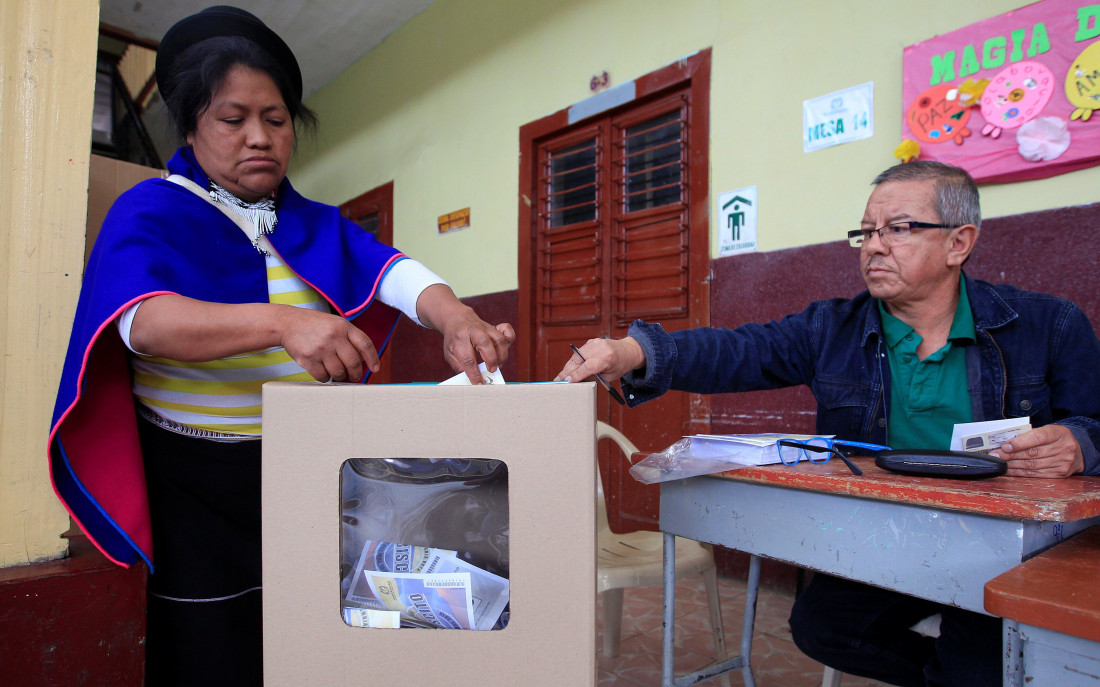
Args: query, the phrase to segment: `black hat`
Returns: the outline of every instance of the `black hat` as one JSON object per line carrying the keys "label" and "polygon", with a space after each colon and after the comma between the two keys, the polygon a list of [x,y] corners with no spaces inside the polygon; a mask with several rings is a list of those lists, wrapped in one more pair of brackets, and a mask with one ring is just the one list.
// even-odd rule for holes
{"label": "black hat", "polygon": [[284,70],[295,95],[300,101],[303,93],[301,72],[294,54],[284,41],[258,18],[249,12],[235,7],[222,5],[210,7],[179,21],[168,30],[161,42],[156,58],[156,78],[162,97],[167,101],[175,87],[171,74],[171,67],[179,54],[195,43],[212,37],[242,37],[253,41],[272,56]]}

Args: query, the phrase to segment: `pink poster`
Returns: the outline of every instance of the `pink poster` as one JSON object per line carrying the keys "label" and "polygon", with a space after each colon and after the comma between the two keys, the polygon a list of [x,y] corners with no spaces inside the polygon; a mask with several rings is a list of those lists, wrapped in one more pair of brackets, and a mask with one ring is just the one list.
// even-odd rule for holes
{"label": "pink poster", "polygon": [[964,167],[980,184],[1044,178],[1100,164],[1100,114],[1093,111],[1100,109],[1100,5],[1079,0],[1044,0],[905,48],[903,59],[903,138],[919,146],[919,158],[935,160]]}

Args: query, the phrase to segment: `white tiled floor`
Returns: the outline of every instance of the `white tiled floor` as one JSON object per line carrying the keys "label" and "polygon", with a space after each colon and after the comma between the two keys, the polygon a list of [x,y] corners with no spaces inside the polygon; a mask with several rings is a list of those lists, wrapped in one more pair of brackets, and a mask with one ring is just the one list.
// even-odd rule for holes
{"label": "white tiled floor", "polygon": [[[598,674],[600,687],[659,687],[661,672],[661,586],[656,585],[625,590],[623,632],[619,657],[611,658],[602,654],[602,622],[598,622]],[[803,655],[791,641],[787,622],[794,595],[761,587],[759,594],[751,660],[757,687],[819,687],[824,667]],[[713,639],[702,578],[695,576],[677,582],[675,669],[677,675],[695,671],[715,661]],[[743,581],[720,578],[719,585],[727,650],[730,655],[737,654],[740,641],[745,585]],[[883,687],[884,683],[852,676],[843,676],[842,687]],[[744,684],[739,671],[730,674],[730,684],[734,687]],[[720,679],[712,678],[701,685],[720,685]],[[597,617],[602,618],[602,603],[598,602]]]}

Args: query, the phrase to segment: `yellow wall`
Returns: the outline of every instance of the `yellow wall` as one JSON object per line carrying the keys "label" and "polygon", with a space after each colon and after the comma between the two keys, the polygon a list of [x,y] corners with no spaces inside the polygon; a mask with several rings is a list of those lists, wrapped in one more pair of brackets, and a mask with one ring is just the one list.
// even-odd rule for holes
{"label": "yellow wall", "polygon": [[[901,54],[903,47],[1026,4],[1024,0],[972,0],[963,4],[936,0],[849,0],[843,3],[814,0],[570,0],[555,2],[540,0],[438,0],[311,99],[323,122],[316,142],[303,140],[291,179],[307,196],[337,204],[391,179],[395,182],[395,244],[443,274],[462,297],[517,288],[519,127],[588,97],[591,76],[607,71],[614,87],[701,49],[713,47],[711,126],[711,214],[719,193],[750,185],[759,186],[759,248],[770,250],[839,239],[860,219],[872,177],[896,162],[891,153],[901,139]],[[875,137],[805,155],[802,150],[802,101],[873,80]],[[1096,201],[1100,167],[1039,181],[982,188],[985,215],[989,217]],[[437,235],[437,216],[470,206],[472,227],[453,234]],[[717,254],[717,239],[712,222],[712,254]]]}
{"label": "yellow wall", "polygon": [[47,472],[46,445],[50,417],[79,288],[83,262],[92,109],[98,24],[98,0],[5,0],[0,5],[0,341],[0,568],[57,557],[66,551],[66,542],[57,536],[69,528],[67,515],[53,494]]}

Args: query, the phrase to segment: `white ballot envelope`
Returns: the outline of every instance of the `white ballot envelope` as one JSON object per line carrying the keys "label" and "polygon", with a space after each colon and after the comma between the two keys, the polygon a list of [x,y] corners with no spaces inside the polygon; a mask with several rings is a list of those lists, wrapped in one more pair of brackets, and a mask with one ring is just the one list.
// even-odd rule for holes
{"label": "white ballot envelope", "polygon": [[[499,368],[494,372],[489,372],[484,362],[481,362],[478,368],[483,376],[484,384],[500,384],[502,385],[506,383],[501,373]],[[464,371],[444,381],[439,383],[439,385],[472,385],[468,377]]]}
{"label": "white ballot envelope", "polygon": [[984,422],[960,423],[955,425],[953,430],[950,449],[956,451],[977,452],[988,454],[1013,438],[1027,432],[1032,429],[1029,416]]}

